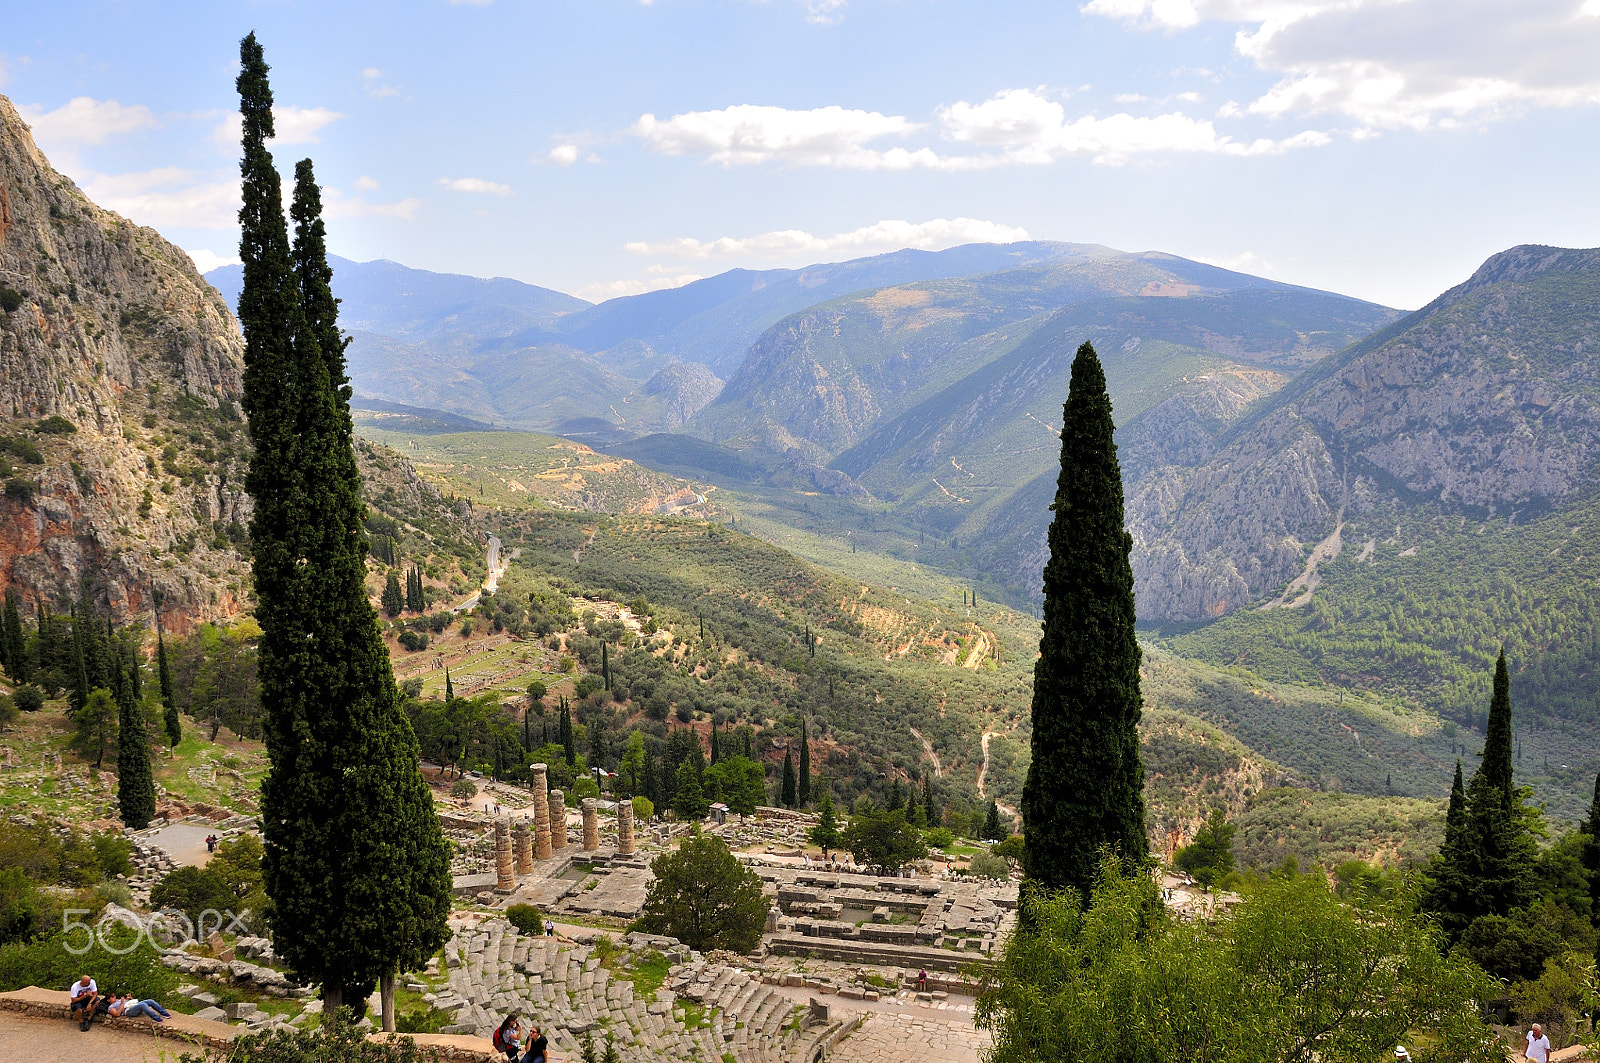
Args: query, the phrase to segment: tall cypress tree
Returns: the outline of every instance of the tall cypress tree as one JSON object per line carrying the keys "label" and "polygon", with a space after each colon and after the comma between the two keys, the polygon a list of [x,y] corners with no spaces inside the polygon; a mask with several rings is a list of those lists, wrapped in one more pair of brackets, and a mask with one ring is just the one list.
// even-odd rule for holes
{"label": "tall cypress tree", "polygon": [[1461,760],[1457,759],[1453,781],[1448,803],[1443,851],[1456,851],[1462,843],[1466,824],[1466,801]]}
{"label": "tall cypress tree", "polygon": [[1142,708],[1129,533],[1125,530],[1123,488],[1104,371],[1091,344],[1085,342],[1076,353],[1063,417],[1060,470],[1048,537],[1050,556],[1044,570],[1044,623],[1034,681],[1032,759],[1024,787],[1022,811],[1029,841],[1024,863],[1031,890],[1075,889],[1086,905],[1102,848],[1113,848],[1130,868],[1148,859],[1137,730]]}
{"label": "tall cypress tree", "polygon": [[780,801],[785,808],[794,808],[797,802],[796,779],[793,761],[790,750],[786,748],[784,761],[780,795]]}
{"label": "tall cypress tree", "polygon": [[939,826],[941,821],[938,810],[934,801],[931,786],[931,774],[924,775],[922,800],[923,802],[925,823],[931,828]]}
{"label": "tall cypress tree", "polygon": [[15,589],[7,588],[3,618],[0,622],[0,634],[7,648],[6,667],[7,674],[18,684],[30,682],[32,678],[32,668],[20,616],[19,598]]}
{"label": "tall cypress tree", "polygon": [[1001,823],[997,802],[991,799],[982,830],[984,840],[1002,840],[1008,835]]}
{"label": "tall cypress tree", "polygon": [[[1583,854],[1583,864],[1589,875],[1591,898],[1591,918],[1596,929],[1600,931],[1600,775],[1597,775],[1593,799],[1587,820],[1582,829],[1589,835]],[[1600,964],[1600,939],[1597,939],[1596,960]]]}
{"label": "tall cypress tree", "polygon": [[604,688],[609,691],[612,687],[609,659],[608,645],[602,640],[602,677]]}
{"label": "tall cypress tree", "polygon": [[564,751],[564,758],[569,766],[575,765],[576,753],[572,723],[567,699],[563,696],[560,702],[559,731],[559,739]]}
{"label": "tall cypress tree", "polygon": [[173,682],[167,653],[164,642],[164,634],[161,629],[158,615],[157,620],[158,642],[157,665],[161,700],[164,707],[164,725],[170,746],[175,748],[182,740],[181,719],[175,700]]}
{"label": "tall cypress tree", "polygon": [[809,805],[811,796],[811,772],[808,722],[802,720],[802,739],[799,760],[797,787],[797,796],[799,807],[805,807]]}
{"label": "tall cypress tree", "polygon": [[155,787],[150,759],[149,740],[130,675],[120,668],[115,692],[119,718],[117,763],[118,767],[118,797],[122,821],[129,829],[144,830],[155,816],[156,806]]}
{"label": "tall cypress tree", "polygon": [[721,758],[720,743],[717,721],[713,717],[709,738],[710,751],[709,760],[710,764],[714,765],[718,763]]}
{"label": "tall cypress tree", "polygon": [[1537,847],[1527,825],[1527,811],[1513,778],[1514,753],[1509,674],[1503,651],[1497,661],[1493,695],[1485,731],[1485,746],[1480,764],[1465,789],[1464,800],[1458,804],[1459,771],[1453,784],[1445,843],[1433,867],[1432,880],[1423,898],[1423,906],[1434,913],[1454,941],[1479,917],[1487,915],[1504,916],[1534,899],[1530,872],[1537,858]]}
{"label": "tall cypress tree", "polygon": [[[356,1003],[381,979],[389,999],[394,972],[421,965],[445,939],[450,887],[448,856],[428,789],[417,768],[418,746],[404,713],[364,582],[366,549],[343,358],[320,215],[320,198],[309,161],[297,167],[294,212],[298,238],[290,251],[277,172],[264,144],[273,132],[267,66],[253,34],[242,42],[239,87],[243,120],[241,247],[245,276],[239,315],[246,337],[244,401],[254,448],[247,484],[256,500],[252,529],[258,619],[263,629],[258,662],[270,768],[262,787],[263,881],[275,905],[275,947],[297,973],[322,986],[325,1006]],[[386,999],[385,1026],[393,1018]]]}

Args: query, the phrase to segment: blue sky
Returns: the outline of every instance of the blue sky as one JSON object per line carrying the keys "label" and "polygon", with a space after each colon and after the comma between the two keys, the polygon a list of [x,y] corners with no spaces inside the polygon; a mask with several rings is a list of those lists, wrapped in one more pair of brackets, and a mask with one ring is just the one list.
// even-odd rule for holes
{"label": "blue sky", "polygon": [[280,113],[280,170],[310,154],[327,189],[331,247],[350,259],[389,258],[421,268],[517,278],[598,300],[738,267],[794,266],[911,246],[934,248],[980,239],[1056,239],[1171,252],[1410,309],[1464,278],[1489,253],[1517,243],[1600,244],[1600,0],[1089,0],[1085,3],[900,0],[669,0],[326,2],[52,3],[12,4],[0,42],[0,90],[20,108],[51,160],[102,204],[158,229],[207,265],[235,254],[236,142],[230,123],[238,39],[253,28],[265,47]]}

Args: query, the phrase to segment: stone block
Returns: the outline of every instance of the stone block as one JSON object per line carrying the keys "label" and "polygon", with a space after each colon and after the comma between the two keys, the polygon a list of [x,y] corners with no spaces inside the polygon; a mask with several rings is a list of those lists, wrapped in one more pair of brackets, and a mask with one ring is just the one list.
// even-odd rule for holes
{"label": "stone block", "polygon": [[215,1006],[211,1006],[193,1014],[193,1018],[204,1020],[227,1022],[228,1018],[226,1012],[221,1008]]}

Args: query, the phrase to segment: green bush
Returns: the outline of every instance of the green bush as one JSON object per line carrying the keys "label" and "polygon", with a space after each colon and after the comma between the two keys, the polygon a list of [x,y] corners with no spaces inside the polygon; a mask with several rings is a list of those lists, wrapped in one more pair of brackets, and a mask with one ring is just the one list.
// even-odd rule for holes
{"label": "green bush", "polygon": [[23,437],[0,437],[0,450],[6,450],[23,461],[32,464],[42,464],[44,460],[42,453],[34,442]]}
{"label": "green bush", "polygon": [[61,435],[77,433],[77,426],[65,417],[57,414],[43,419],[35,426],[35,431],[42,434]]}
{"label": "green bush", "polygon": [[449,796],[459,800],[469,800],[477,795],[477,787],[471,780],[463,778],[453,783],[449,791]]}
{"label": "green bush", "polygon": [[520,931],[524,933],[537,935],[543,933],[543,918],[541,913],[533,904],[515,904],[510,906],[504,911],[508,921]]}
{"label": "green bush", "polygon": [[930,847],[942,848],[952,845],[954,841],[954,836],[948,828],[942,827],[935,827],[924,832],[924,836],[927,843]]}
{"label": "green bush", "polygon": [[8,314],[15,311],[21,306],[24,299],[23,293],[6,285],[0,284],[0,310],[4,310]]}
{"label": "green bush", "polygon": [[20,867],[0,867],[0,944],[30,940],[46,931],[53,909],[47,898]]}
{"label": "green bush", "polygon": [[4,494],[8,498],[27,504],[33,501],[36,491],[36,486],[33,481],[23,477],[13,477],[5,481]]}
{"label": "green bush", "polygon": [[[325,1025],[317,1031],[284,1031],[243,1036],[235,1040],[227,1057],[228,1063],[423,1063],[425,1058],[412,1040],[396,1038],[381,1042],[367,1041],[366,1030],[340,1023]],[[187,1053],[181,1057],[181,1063],[207,1063],[207,1056]]]}
{"label": "green bush", "polygon": [[34,684],[26,684],[16,689],[13,695],[13,700],[17,709],[24,712],[36,712],[43,708],[45,697],[43,690]]}
{"label": "green bush", "polygon": [[1010,865],[1004,858],[987,853],[979,853],[972,858],[969,869],[970,873],[979,877],[997,880],[1004,880],[1009,878],[1010,872]]}
{"label": "green bush", "polygon": [[397,1014],[395,1023],[397,1032],[413,1034],[437,1034],[446,1026],[455,1022],[452,1013],[431,1006]]}
{"label": "green bush", "polygon": [[71,982],[85,973],[92,975],[102,992],[135,993],[140,997],[169,998],[179,982],[176,974],[161,965],[159,951],[144,938],[134,945],[135,932],[131,927],[107,922],[88,951],[76,956],[67,948],[80,949],[87,941],[84,930],[74,929],[69,937],[57,934],[32,942],[0,945],[0,991],[11,991],[31,985],[64,991]]}
{"label": "green bush", "polygon": [[192,926],[198,927],[202,914],[209,910],[220,913],[234,911],[240,907],[238,898],[221,872],[216,868],[187,866],[178,868],[166,876],[151,892],[150,903],[155,910],[174,909],[183,913]]}

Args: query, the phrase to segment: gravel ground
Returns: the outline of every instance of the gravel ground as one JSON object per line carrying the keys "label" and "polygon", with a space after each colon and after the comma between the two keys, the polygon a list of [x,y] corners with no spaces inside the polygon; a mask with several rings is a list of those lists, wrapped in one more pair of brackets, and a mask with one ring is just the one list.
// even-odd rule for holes
{"label": "gravel ground", "polygon": [[183,1052],[183,1045],[178,1042],[145,1034],[111,1030],[97,1023],[88,1031],[80,1031],[76,1023],[30,1017],[7,1011],[0,1011],[0,1063],[164,1063],[174,1063]]}

